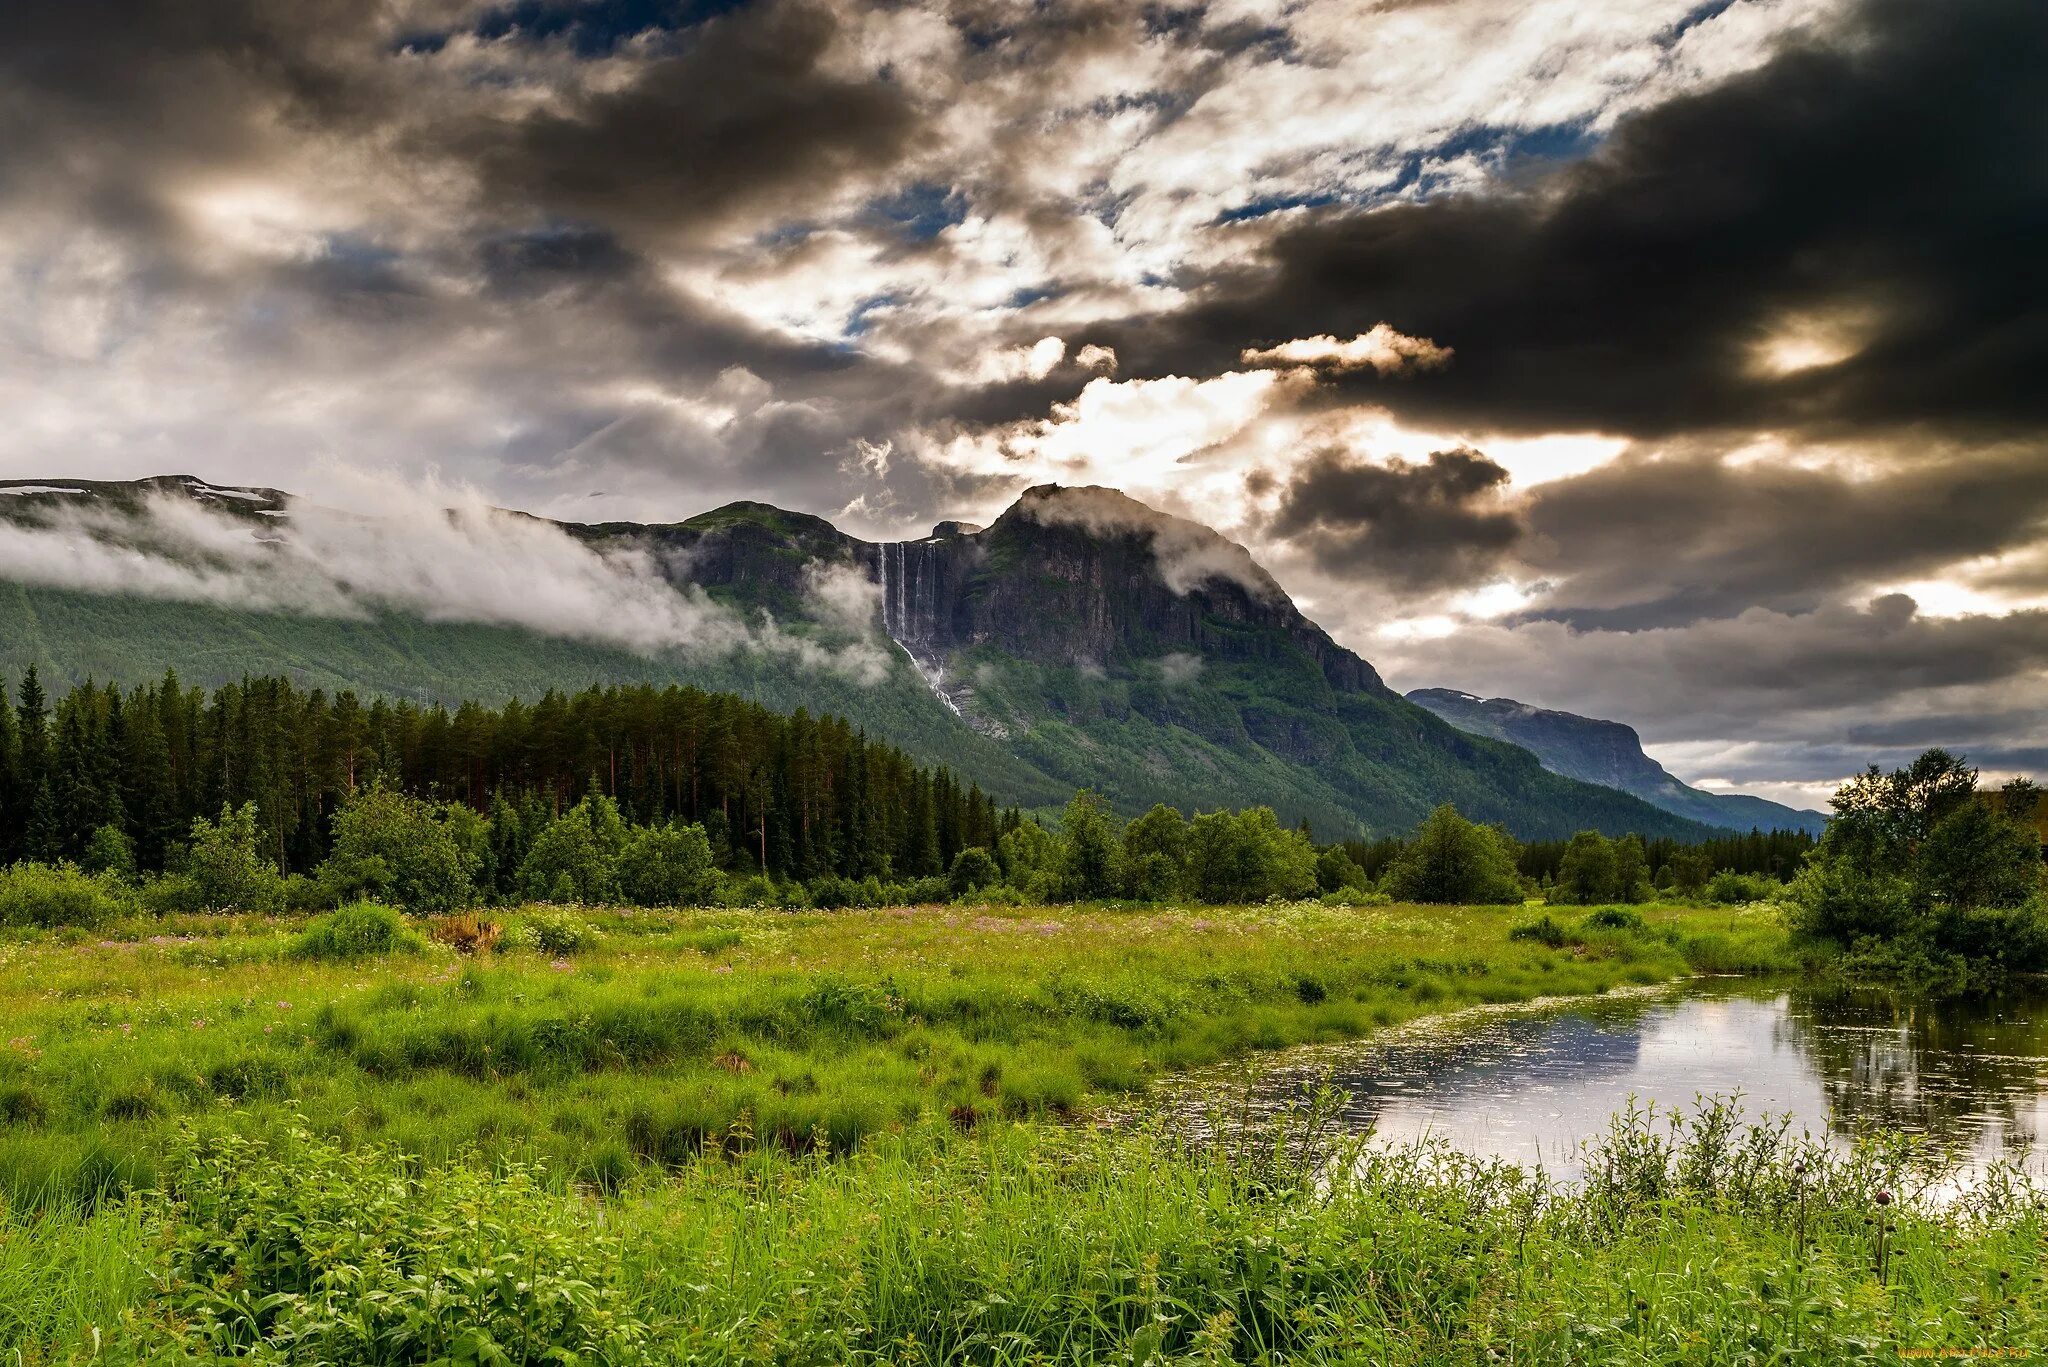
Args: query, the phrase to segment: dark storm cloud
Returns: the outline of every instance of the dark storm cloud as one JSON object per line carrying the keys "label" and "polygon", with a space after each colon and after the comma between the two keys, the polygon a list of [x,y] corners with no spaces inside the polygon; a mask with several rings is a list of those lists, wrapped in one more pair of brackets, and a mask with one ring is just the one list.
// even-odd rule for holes
{"label": "dark storm cloud", "polygon": [[1394,459],[1384,464],[1357,463],[1336,452],[1323,452],[1299,468],[1282,494],[1268,533],[1298,543],[1324,572],[1345,576],[1366,575],[1408,590],[1462,585],[1494,569],[1523,532],[1517,516],[1501,505],[1500,496],[1509,479],[1508,471],[1476,450],[1462,449],[1433,452],[1423,464]]}
{"label": "dark storm cloud", "polygon": [[[1625,118],[1596,155],[1518,189],[1464,194],[1365,212],[1321,211],[1270,244],[1270,268],[1209,286],[1207,299],[1165,329],[1138,324],[1105,333],[1132,369],[1223,368],[1251,339],[1356,334],[1379,322],[1456,347],[1457,365],[1397,388],[1356,376],[1338,391],[1472,429],[1608,430],[1651,437],[1734,427],[1861,428],[1927,420],[1977,430],[2039,427],[2048,417],[2048,275],[2039,246],[2048,236],[2048,121],[2039,116],[2040,74],[2048,68],[2048,7],[2035,0],[1870,0],[1855,11],[1849,40],[1790,47],[1756,70]],[[1759,349],[1798,315],[1847,358],[1778,375],[1758,364]]]}
{"label": "dark storm cloud", "polygon": [[913,93],[894,83],[833,75],[822,66],[840,21],[825,8],[798,0],[771,0],[704,23],[680,52],[642,65],[624,88],[595,90],[535,111],[509,129],[495,119],[458,131],[453,142],[479,170],[493,192],[575,217],[592,217],[657,233],[702,230],[738,209],[781,195],[821,203],[848,175],[885,169],[907,151],[920,121]]}
{"label": "dark storm cloud", "polygon": [[1834,469],[1806,469],[1767,459],[1738,465],[1714,455],[1625,458],[1579,476],[1537,486],[1525,505],[1531,535],[1520,553],[1526,562],[1557,585],[1535,614],[1584,626],[1631,630],[1735,615],[1753,606],[1803,613],[1858,585],[1932,576],[1957,563],[2033,544],[2048,534],[2048,449],[2024,445],[1973,451],[1930,450],[1929,458],[1857,477]]}

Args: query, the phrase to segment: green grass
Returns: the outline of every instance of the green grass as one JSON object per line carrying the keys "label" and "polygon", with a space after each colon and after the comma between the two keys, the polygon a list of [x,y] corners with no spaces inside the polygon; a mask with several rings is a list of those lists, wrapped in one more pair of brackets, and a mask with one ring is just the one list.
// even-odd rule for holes
{"label": "green grass", "polygon": [[1326,1158],[1320,1113],[1212,1141],[1154,1119],[1111,1127],[1090,1113],[1179,1070],[1472,1005],[1659,982],[1695,967],[1790,967],[1786,936],[1767,911],[1645,908],[1642,928],[1588,926],[1586,913],[1552,911],[1568,934],[1560,945],[1509,938],[1525,910],[1308,905],[1192,910],[922,908],[833,914],[595,912],[574,954],[421,952],[345,962],[294,955],[300,925],[254,917],[194,918],[75,933],[18,931],[0,951],[0,1362],[209,1360],[223,1354],[280,1362],[532,1361],[554,1348],[587,1362],[1786,1362],[1895,1361],[1899,1347],[2040,1347],[2048,1334],[2039,1282],[2048,1235],[2038,1194],[2000,1179],[1964,1207],[1920,1204],[1899,1151],[1833,1155],[1772,1136],[1745,1143],[1714,1118],[1675,1139],[1637,1118],[1619,1128],[1587,1188],[1554,1192],[1516,1171],[1439,1152]]}
{"label": "green grass", "polygon": [[[187,1119],[267,1133],[289,1115],[347,1143],[384,1142],[438,1161],[472,1148],[612,1184],[640,1167],[682,1164],[740,1123],[781,1148],[847,1151],[864,1138],[938,1113],[964,1129],[994,1119],[1067,1116],[1096,1100],[1139,1092],[1160,1076],[1259,1050],[1352,1038],[1423,1013],[1659,982],[1688,971],[1688,951],[1784,934],[1730,912],[1662,911],[1646,932],[1588,931],[1567,947],[1511,941],[1509,910],[1289,906],[1188,910],[934,908],[824,914],[706,912],[592,915],[593,942],[570,956],[521,950],[466,959],[446,949],[354,960],[306,957],[306,936],[285,922],[201,918],[110,933],[34,935],[0,947],[0,1117],[0,1189],[19,1199],[87,1196],[110,1179],[146,1178],[169,1133]],[[513,913],[504,944],[552,943]]]}

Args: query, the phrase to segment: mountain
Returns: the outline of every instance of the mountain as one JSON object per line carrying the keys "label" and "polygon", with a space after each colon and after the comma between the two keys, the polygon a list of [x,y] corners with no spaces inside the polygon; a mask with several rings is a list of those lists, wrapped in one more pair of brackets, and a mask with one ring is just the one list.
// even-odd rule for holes
{"label": "mountain", "polygon": [[[130,485],[61,480],[0,484],[0,527],[89,538],[96,552],[31,567],[0,537],[1,673],[39,663],[52,680],[153,678],[172,666],[189,682],[212,684],[249,673],[282,672],[305,685],[419,699],[491,701],[595,683],[651,680],[735,691],[777,708],[837,712],[925,760],[950,765],[1003,801],[1044,808],[1089,785],[1129,812],[1163,800],[1189,809],[1266,804],[1326,837],[1406,831],[1440,801],[1534,839],[1587,827],[1698,838],[1706,828],[1625,794],[1547,771],[1527,750],[1461,731],[1388,689],[1371,666],[1303,616],[1247,552],[1206,527],[1163,515],[1110,489],[1032,488],[987,529],[950,521],[909,542],[864,542],[813,516],[741,502],[676,523],[554,523],[502,513],[408,520],[406,537],[263,490],[231,489],[176,475]],[[551,618],[548,595],[598,561],[633,572],[617,602],[570,600]],[[635,612],[715,627],[722,646],[653,644],[635,639]],[[647,576],[664,603],[644,602]]]}
{"label": "mountain", "polygon": [[1627,792],[1667,812],[1708,825],[1735,830],[1800,830],[1819,835],[1828,820],[1822,813],[1797,809],[1749,795],[1711,793],[1683,784],[1643,751],[1638,733],[1625,724],[1539,708],[1507,698],[1482,699],[1450,688],[1415,689],[1405,696],[1461,730],[1518,745],[1534,753],[1546,768],[1565,776]]}

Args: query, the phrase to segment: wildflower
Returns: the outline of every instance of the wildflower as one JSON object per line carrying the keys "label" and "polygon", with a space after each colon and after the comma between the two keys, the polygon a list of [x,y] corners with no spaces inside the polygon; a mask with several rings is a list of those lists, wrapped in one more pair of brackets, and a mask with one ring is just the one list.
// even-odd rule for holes
{"label": "wildflower", "polygon": [[1874,1199],[1876,1204],[1881,1207],[1889,1206],[1892,1201],[1892,1196],[1888,1189],[1880,1189],[1876,1193]]}

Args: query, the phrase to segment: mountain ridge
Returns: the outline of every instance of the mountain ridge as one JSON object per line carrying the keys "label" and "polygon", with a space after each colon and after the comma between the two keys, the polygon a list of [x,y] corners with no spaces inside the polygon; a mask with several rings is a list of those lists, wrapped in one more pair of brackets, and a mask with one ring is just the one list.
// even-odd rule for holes
{"label": "mountain ridge", "polygon": [[[1159,513],[1111,489],[1038,486],[983,530],[942,522],[924,539],[869,543],[811,515],[743,501],[667,524],[542,522],[589,551],[652,567],[682,599],[702,601],[795,649],[771,657],[749,647],[710,657],[663,649],[643,654],[486,621],[440,620],[379,608],[346,620],[14,581],[0,590],[0,668],[17,674],[31,656],[59,666],[58,676],[155,677],[169,663],[200,683],[271,671],[332,687],[461,702],[599,682],[677,682],[737,692],[779,708],[838,712],[924,758],[951,766],[1004,800],[1045,807],[1088,785],[1131,812],[1164,800],[1186,808],[1267,805],[1328,837],[1405,831],[1441,800],[1535,839],[1587,826],[1696,837],[1707,828],[1619,793],[1547,772],[1527,750],[1461,732],[1387,688],[1373,667],[1308,619],[1243,548],[1205,527]],[[182,494],[263,542],[292,536],[304,506],[280,494],[179,478],[132,486],[93,485],[96,499],[125,506]],[[803,662],[876,627],[897,647],[865,683]],[[0,483],[0,514],[32,519],[77,503],[77,493],[6,495]],[[833,621],[820,585],[870,594],[852,605],[866,622]]]}
{"label": "mountain ridge", "polygon": [[1531,751],[1553,772],[1633,794],[1661,810],[1727,829],[1801,830],[1818,835],[1827,819],[1821,813],[1794,808],[1750,795],[1712,793],[1684,784],[1643,751],[1639,734],[1628,724],[1530,705],[1511,698],[1485,698],[1450,688],[1412,689],[1405,697],[1464,730],[1517,744]]}

